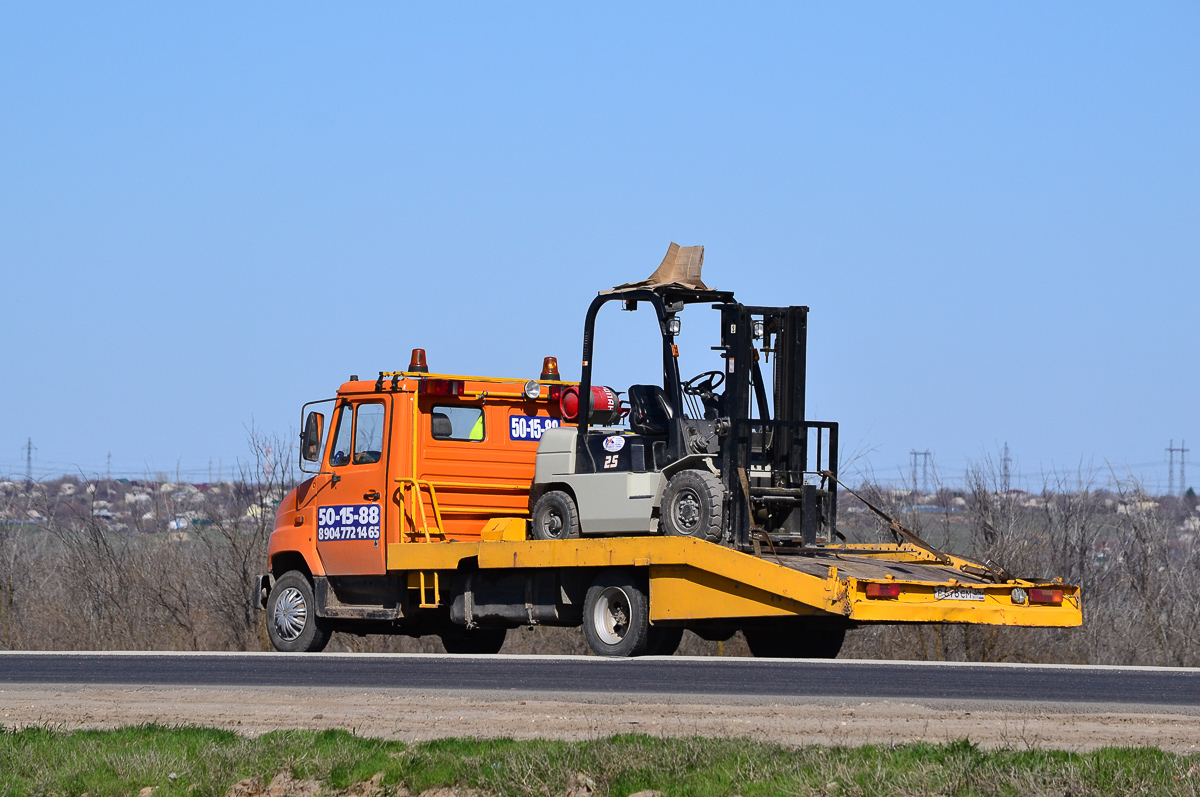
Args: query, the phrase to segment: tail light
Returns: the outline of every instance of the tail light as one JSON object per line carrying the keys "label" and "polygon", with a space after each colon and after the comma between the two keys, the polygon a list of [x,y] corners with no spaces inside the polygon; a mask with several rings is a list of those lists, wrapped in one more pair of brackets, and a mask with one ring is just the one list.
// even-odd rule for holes
{"label": "tail light", "polygon": [[870,598],[897,598],[900,593],[900,585],[895,583],[868,583],[866,587],[866,595]]}
{"label": "tail light", "polygon": [[1034,604],[1054,605],[1057,606],[1063,603],[1064,594],[1062,589],[1038,588],[1031,588],[1029,591],[1029,603]]}
{"label": "tail light", "polygon": [[464,382],[460,380],[434,379],[422,379],[420,383],[419,392],[426,395],[437,396],[461,396],[464,391]]}

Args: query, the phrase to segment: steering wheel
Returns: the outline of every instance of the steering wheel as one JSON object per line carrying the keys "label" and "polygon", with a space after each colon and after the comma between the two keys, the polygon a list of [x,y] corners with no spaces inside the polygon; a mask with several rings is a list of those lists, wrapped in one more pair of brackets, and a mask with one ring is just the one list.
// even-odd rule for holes
{"label": "steering wheel", "polygon": [[725,382],[725,375],[723,371],[715,370],[701,373],[683,382],[681,386],[684,394],[700,397],[706,393],[711,394]]}

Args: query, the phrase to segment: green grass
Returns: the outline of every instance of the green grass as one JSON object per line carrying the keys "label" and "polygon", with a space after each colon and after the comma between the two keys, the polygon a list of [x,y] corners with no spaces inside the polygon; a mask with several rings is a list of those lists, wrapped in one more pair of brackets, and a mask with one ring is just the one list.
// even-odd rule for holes
{"label": "green grass", "polygon": [[358,737],[343,731],[284,731],[251,738],[222,730],[148,726],[109,731],[61,732],[39,728],[0,731],[0,796],[39,795],[106,797],[135,795],[146,786],[155,787],[154,797],[201,797],[223,795],[239,780],[255,776],[267,782],[280,771],[318,780],[329,793],[383,774],[386,795],[403,785],[416,794],[433,786],[472,787],[495,796],[564,795],[570,775],[583,772],[595,781],[597,797],[622,797],[649,787],[671,795],[835,795],[1122,795],[1200,795],[1200,756],[1175,755],[1150,748],[1109,748],[1086,754],[1051,751],[983,751],[965,740],[945,745],[913,744],[894,747],[786,747],[743,739],[668,738],[628,735],[584,742],[489,740],[462,738],[410,744]]}

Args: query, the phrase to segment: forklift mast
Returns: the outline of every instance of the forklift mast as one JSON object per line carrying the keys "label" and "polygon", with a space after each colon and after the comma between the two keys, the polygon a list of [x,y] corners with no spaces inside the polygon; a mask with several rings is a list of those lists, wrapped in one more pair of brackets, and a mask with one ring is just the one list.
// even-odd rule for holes
{"label": "forklift mast", "polygon": [[[669,469],[686,458],[708,459],[720,474],[725,493],[724,541],[744,551],[766,543],[773,547],[804,547],[831,541],[836,531],[837,487],[837,457],[837,423],[805,420],[807,307],[746,306],[735,301],[731,292],[697,289],[676,284],[603,292],[592,301],[585,317],[579,396],[591,397],[595,321],[600,308],[615,300],[631,311],[643,302],[654,308],[662,337],[662,387],[671,411],[664,458],[655,466]],[[687,417],[672,320],[690,304],[709,304],[721,313],[720,350],[726,377],[719,418]],[[589,445],[589,435],[610,435],[611,431],[591,432],[591,415],[581,407],[578,423],[576,469],[577,473],[597,473],[596,445]],[[769,398],[760,362],[768,358],[773,368]]]}
{"label": "forklift mast", "polygon": [[[731,384],[726,388],[726,405],[730,418],[731,432],[722,442],[721,472],[730,503],[727,515],[731,540],[740,548],[752,546],[755,539],[782,546],[807,546],[830,541],[836,530],[838,423],[805,419],[807,306],[774,307],[748,306],[732,302],[718,306],[722,316],[722,347]],[[759,354],[773,355],[772,402],[768,404]]]}

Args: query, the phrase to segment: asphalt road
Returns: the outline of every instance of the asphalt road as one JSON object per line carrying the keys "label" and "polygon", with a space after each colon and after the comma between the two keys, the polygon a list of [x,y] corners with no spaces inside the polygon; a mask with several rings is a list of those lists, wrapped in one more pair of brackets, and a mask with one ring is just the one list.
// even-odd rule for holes
{"label": "asphalt road", "polygon": [[120,653],[46,653],[0,652],[0,684],[51,684],[290,687],[399,688],[426,690],[480,690],[505,692],[754,697],[811,697],[974,700],[1200,706],[1200,669],[1084,667],[1049,665],[965,664],[861,661],[830,661],[676,657],[621,660],[580,657],[324,654]]}

